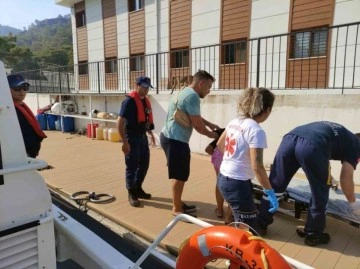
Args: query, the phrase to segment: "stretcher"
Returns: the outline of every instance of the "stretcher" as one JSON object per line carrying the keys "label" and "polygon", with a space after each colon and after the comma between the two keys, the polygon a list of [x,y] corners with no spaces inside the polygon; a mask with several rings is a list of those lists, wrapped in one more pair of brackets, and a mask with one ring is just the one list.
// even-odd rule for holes
{"label": "stretcher", "polygon": [[[280,199],[280,211],[285,213],[294,212],[294,216],[299,219],[301,218],[301,212],[307,211],[311,196],[310,186],[306,179],[293,178],[287,188],[285,192]],[[329,195],[329,199],[326,214],[337,219],[344,221],[355,227],[360,228],[360,216],[353,213],[351,208],[348,203],[341,189],[337,188],[337,184],[333,184],[330,190]],[[261,199],[262,195],[262,188],[260,184],[255,180],[253,180],[253,184],[254,196],[256,202],[259,203]],[[294,208],[291,210],[282,210],[282,204],[293,204]],[[360,198],[360,194],[356,193],[356,199],[359,200]]]}

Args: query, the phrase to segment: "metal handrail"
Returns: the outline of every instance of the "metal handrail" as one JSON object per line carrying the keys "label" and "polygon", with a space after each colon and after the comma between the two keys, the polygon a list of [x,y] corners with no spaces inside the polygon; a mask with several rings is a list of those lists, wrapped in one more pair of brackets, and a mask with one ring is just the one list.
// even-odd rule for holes
{"label": "metal handrail", "polygon": [[47,162],[40,160],[27,157],[28,162],[27,164],[14,167],[15,168],[10,168],[0,169],[0,175],[2,175],[19,172],[27,171],[31,170],[40,169],[44,168],[48,166]]}
{"label": "metal handrail", "polygon": [[[85,93],[92,94],[127,93],[132,88],[135,76],[144,75],[150,76],[155,87],[154,92],[173,90],[173,78],[175,78],[175,89],[181,88],[184,83],[188,83],[188,77],[198,69],[205,69],[216,76],[214,89],[222,91],[242,89],[253,85],[275,89],[356,89],[360,87],[359,81],[355,79],[360,73],[360,63],[355,57],[360,44],[357,39],[350,38],[350,36],[358,36],[360,22],[304,29],[285,33],[231,41],[212,45],[179,49],[162,52],[141,55],[144,59],[140,67],[130,65],[135,56],[125,57],[109,60],[93,62],[79,63],[72,66],[68,66],[19,72],[29,81],[35,93],[53,93],[72,94]],[[291,45],[297,34],[320,31],[327,32],[326,47],[326,55],[318,53],[306,55],[293,59],[291,55],[296,48]],[[171,68],[172,55],[184,50],[188,51],[187,65],[180,68]],[[307,45],[311,51],[312,38],[298,40],[301,52],[305,51]],[[227,57],[225,50],[228,46],[241,43],[246,43],[246,48],[229,49]],[[247,55],[246,61],[236,58],[243,53]],[[106,67],[109,61],[113,63],[109,71]],[[321,43],[319,38],[317,47],[319,51]],[[338,42],[339,36],[343,42]]]}
{"label": "metal handrail", "polygon": [[[140,268],[140,266],[149,255],[151,254],[158,258],[170,266],[176,269],[176,262],[170,259],[155,249],[163,239],[174,227],[179,221],[183,221],[187,222],[192,223],[205,228],[215,226],[211,224],[191,216],[186,214],[179,214],[174,218],[158,236],[142,255],[136,262],[133,266],[128,268],[135,269]],[[291,265],[298,269],[313,269],[313,267],[309,266],[291,258],[281,254],[286,261]]]}

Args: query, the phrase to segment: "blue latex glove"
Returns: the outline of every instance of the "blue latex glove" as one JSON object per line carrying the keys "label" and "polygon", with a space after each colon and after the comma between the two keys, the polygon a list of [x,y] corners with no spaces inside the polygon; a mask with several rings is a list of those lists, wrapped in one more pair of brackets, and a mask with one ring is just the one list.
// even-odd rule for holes
{"label": "blue latex glove", "polygon": [[279,207],[279,204],[274,191],[273,189],[263,189],[264,193],[268,196],[268,199],[272,207],[268,210],[271,214],[272,213],[276,212]]}

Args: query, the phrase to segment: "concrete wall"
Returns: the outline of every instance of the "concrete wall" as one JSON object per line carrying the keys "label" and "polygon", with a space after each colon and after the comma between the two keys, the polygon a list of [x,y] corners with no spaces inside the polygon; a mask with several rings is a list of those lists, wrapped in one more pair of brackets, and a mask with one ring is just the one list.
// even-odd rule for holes
{"label": "concrete wall", "polygon": [[[272,0],[271,3],[267,0],[252,0],[251,16],[250,39],[287,33],[288,32],[290,4],[290,0]],[[287,36],[283,36],[281,37],[269,38],[261,40],[260,49],[260,85],[264,87],[275,88],[285,88],[286,71],[287,41]],[[257,51],[258,41],[255,40],[249,43],[249,54],[252,55],[249,70],[249,85],[256,85]]]}
{"label": "concrete wall", "polygon": [[158,9],[157,8],[156,1],[152,0],[145,0],[145,54],[152,54],[157,52],[158,44],[158,29],[157,25],[158,17],[157,19],[158,14],[157,13]]}
{"label": "concrete wall", "polygon": [[[360,48],[360,35],[358,25],[340,28],[336,28],[332,31],[331,38],[331,42],[329,80],[329,86],[332,87],[355,87],[360,87],[360,68],[358,68],[360,64],[360,58],[359,54]],[[333,25],[340,25],[359,21],[360,0],[336,0],[334,14]]]}
{"label": "concrete wall", "polygon": [[88,57],[88,62],[104,61],[104,44],[103,27],[102,12],[101,1],[93,0],[86,0],[86,21],[88,41],[88,47],[89,53],[88,52],[89,59]]}
{"label": "concrete wall", "polygon": [[221,19],[220,17],[221,1],[215,0],[207,0],[205,5],[203,0],[192,0],[192,10],[191,33],[191,47],[198,47],[216,44],[220,43],[220,23]]}
{"label": "concrete wall", "polygon": [[215,0],[208,0],[205,5],[202,0],[193,0],[192,5],[191,39],[191,48],[204,47],[203,48],[195,49],[191,51],[191,69],[193,74],[199,69],[204,69],[213,75],[216,80],[213,88],[219,88],[219,62],[220,54],[219,46],[211,46],[220,43],[220,25],[221,19],[220,15],[221,5],[221,1]]}
{"label": "concrete wall", "polygon": [[117,28],[117,36],[118,54],[118,58],[122,58],[130,56],[129,55],[129,43],[128,22],[128,14],[127,9],[128,11],[127,1],[117,0],[116,0],[116,4]]}
{"label": "concrete wall", "polygon": [[[360,132],[360,124],[357,122],[360,117],[360,111],[357,106],[360,102],[360,94],[341,94],[335,91],[327,94],[320,90],[318,91],[273,91],[276,95],[276,99],[273,111],[268,120],[261,125],[267,133],[268,145],[268,149],[264,153],[264,159],[266,164],[272,163],[273,158],[280,143],[282,136],[296,126],[310,122],[315,121],[327,120],[337,122],[343,125],[353,132]],[[237,116],[237,102],[240,91],[235,92],[225,93],[213,92],[201,101],[201,111],[203,117],[217,124],[224,128],[230,120]],[[150,95],[154,113],[155,125],[155,132],[157,141],[166,116],[169,101],[173,96],[168,92],[157,95]],[[120,106],[124,96],[110,96],[106,97],[92,97],[93,108],[110,112],[119,112]],[[204,149],[211,139],[200,135],[194,131],[190,141],[190,148],[194,152],[205,154]],[[44,95],[28,94],[26,101],[35,111],[37,107],[37,99],[39,99],[39,107],[43,107],[49,104],[49,95]],[[75,99],[80,110],[84,104],[89,113],[89,99],[85,96],[79,96]],[[333,162],[332,167],[335,178],[339,178],[340,166],[339,162]],[[76,119],[76,128],[83,128],[90,122]],[[355,171],[356,184],[360,184],[360,172]],[[114,126],[114,123],[107,123],[108,126]]]}
{"label": "concrete wall", "polygon": [[129,66],[129,59],[121,59],[124,58],[129,57],[129,34],[128,27],[129,23],[128,16],[128,8],[127,1],[119,0],[115,0],[116,8],[117,32],[117,51],[119,60],[118,63],[118,69],[127,70],[118,72],[118,84],[120,90],[129,89],[128,71],[130,67]]}
{"label": "concrete wall", "polygon": [[[98,65],[101,70],[105,70],[104,65],[105,56],[104,55],[104,43],[102,11],[101,1],[93,0],[86,0],[86,16],[88,44],[88,63],[103,61]],[[90,91],[99,88],[99,79],[100,79],[100,89],[105,89],[105,72],[100,72],[100,78],[98,77],[97,64],[89,64],[89,85]]]}
{"label": "concrete wall", "polygon": [[78,62],[78,53],[77,44],[76,27],[75,10],[74,8],[71,8],[71,25],[72,31],[73,49],[73,56],[74,64],[77,64]]}

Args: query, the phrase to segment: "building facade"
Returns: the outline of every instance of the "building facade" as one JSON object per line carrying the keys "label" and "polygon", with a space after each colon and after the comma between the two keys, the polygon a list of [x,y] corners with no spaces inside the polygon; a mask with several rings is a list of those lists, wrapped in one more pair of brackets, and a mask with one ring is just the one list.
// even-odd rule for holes
{"label": "building facade", "polygon": [[57,4],[70,7],[72,16],[75,70],[74,75],[74,90],[79,91],[127,91],[132,88],[136,76],[145,75],[151,77],[157,90],[178,88],[191,81],[191,75],[199,69],[205,69],[216,77],[215,89],[224,90],[241,89],[251,86],[261,86],[276,89],[298,89],[355,88],[360,87],[360,51],[359,18],[360,0],[173,0],[55,0]]}

